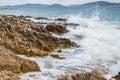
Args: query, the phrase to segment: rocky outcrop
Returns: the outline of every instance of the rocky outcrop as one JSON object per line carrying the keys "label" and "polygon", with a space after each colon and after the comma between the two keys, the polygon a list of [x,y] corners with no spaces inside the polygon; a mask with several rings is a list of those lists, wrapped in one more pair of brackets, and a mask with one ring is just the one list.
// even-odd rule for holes
{"label": "rocky outcrop", "polygon": [[60,76],[57,80],[108,80],[106,78],[102,76],[102,74],[97,70],[95,70],[91,72],[84,72],[72,74],[68,74],[64,76]]}
{"label": "rocky outcrop", "polygon": [[[15,17],[17,16],[12,16],[0,15],[0,45],[2,45],[11,50],[15,53],[19,54],[23,54],[29,56],[46,56],[51,52],[58,48],[67,48],[76,46],[76,44],[68,39],[64,38],[59,38],[55,37],[50,34],[51,31],[46,28],[46,30],[40,23],[36,23],[30,20],[25,19],[25,17],[23,16]],[[66,30],[63,26],[54,24],[52,24],[54,26],[48,25],[46,26],[50,28],[50,27],[51,26],[51,27],[56,33],[60,33],[66,32]],[[60,32],[59,30],[60,28]],[[62,32],[61,31],[62,29]]]}
{"label": "rocky outcrop", "polygon": [[23,59],[15,55],[11,50],[7,49],[3,46],[0,46],[0,71],[3,70],[7,71],[11,71],[15,73],[19,73],[23,72],[23,73],[31,71],[40,71],[39,67],[34,61],[26,60],[28,59]]}
{"label": "rocky outcrop", "polygon": [[0,71],[0,80],[21,80],[18,74],[14,74],[14,73],[10,71],[7,71],[3,70],[5,71]]}
{"label": "rocky outcrop", "polygon": [[45,29],[46,29],[50,32],[57,34],[62,34],[68,32],[68,30],[66,29],[67,28],[62,25],[54,23],[51,23],[47,25]]}

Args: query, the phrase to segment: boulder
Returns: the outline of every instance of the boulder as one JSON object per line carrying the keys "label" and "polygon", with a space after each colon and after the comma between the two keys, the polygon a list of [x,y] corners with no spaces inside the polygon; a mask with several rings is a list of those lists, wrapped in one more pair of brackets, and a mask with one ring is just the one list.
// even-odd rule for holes
{"label": "boulder", "polygon": [[66,29],[67,28],[62,25],[53,23],[51,23],[45,26],[47,27],[44,29],[46,29],[50,32],[57,34],[62,34],[68,32],[68,30]]}

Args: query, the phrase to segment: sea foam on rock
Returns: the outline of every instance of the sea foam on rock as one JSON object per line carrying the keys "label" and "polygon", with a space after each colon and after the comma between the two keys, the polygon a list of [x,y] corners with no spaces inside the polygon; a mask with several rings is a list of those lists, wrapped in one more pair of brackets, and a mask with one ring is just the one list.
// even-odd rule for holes
{"label": "sea foam on rock", "polygon": [[114,76],[109,80],[120,80],[120,72],[115,76]]}

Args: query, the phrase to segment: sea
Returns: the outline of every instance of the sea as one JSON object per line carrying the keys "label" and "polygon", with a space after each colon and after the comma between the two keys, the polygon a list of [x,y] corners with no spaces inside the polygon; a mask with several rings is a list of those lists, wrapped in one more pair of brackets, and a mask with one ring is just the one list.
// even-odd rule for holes
{"label": "sea", "polygon": [[71,27],[73,26],[66,26],[69,31],[68,33],[61,35],[53,35],[57,37],[67,38],[77,43],[80,47],[75,47],[66,49],[62,49],[62,53],[58,54],[65,57],[65,59],[59,60],[60,59],[51,58],[50,56],[44,57],[27,57],[22,55],[18,55],[21,57],[32,60],[36,62],[37,62],[41,69],[41,72],[31,72],[23,74],[22,73],[20,77],[24,80],[57,80],[57,77],[68,73],[75,73],[83,71],[91,71],[95,69],[97,69],[101,70],[107,79],[108,79],[117,74],[120,70],[120,7],[116,6],[101,6],[103,7],[97,6],[91,7],[86,6],[80,7],[74,7],[68,6],[70,7],[65,7],[39,8],[23,8],[6,10],[0,9],[0,14],[15,15],[20,15],[38,17],[46,17],[54,19],[55,18],[66,18],[68,23],[72,23],[79,24],[79,26]]}

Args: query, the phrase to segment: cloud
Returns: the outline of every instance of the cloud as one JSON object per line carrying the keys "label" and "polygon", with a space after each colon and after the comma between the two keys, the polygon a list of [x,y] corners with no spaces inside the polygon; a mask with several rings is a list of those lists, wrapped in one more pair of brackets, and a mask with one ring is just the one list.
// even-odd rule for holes
{"label": "cloud", "polygon": [[[53,4],[57,3],[66,5],[73,4],[82,4],[88,2],[101,1],[99,0],[90,0],[92,1],[88,0],[0,0],[0,5],[16,5],[20,4],[33,3],[46,4]],[[116,2],[120,2],[120,0],[105,0],[103,1]]]}

